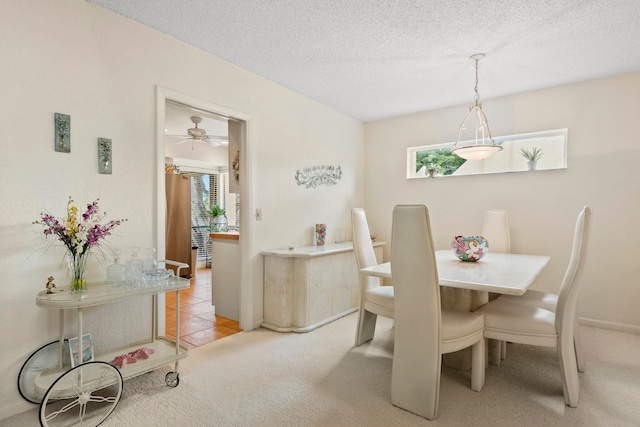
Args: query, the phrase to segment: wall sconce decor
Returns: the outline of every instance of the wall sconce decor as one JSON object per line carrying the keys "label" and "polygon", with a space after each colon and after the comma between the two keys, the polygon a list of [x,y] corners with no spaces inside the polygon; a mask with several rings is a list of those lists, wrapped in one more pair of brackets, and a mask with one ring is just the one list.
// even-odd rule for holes
{"label": "wall sconce decor", "polygon": [[112,174],[112,143],[111,139],[103,138],[98,138],[98,169],[100,174]]}
{"label": "wall sconce decor", "polygon": [[337,181],[341,179],[342,171],[340,166],[335,166],[324,165],[320,166],[316,166],[303,168],[302,170],[297,170],[295,177],[295,179],[298,185],[305,185],[305,188],[316,188],[317,185],[336,185]]}
{"label": "wall sconce decor", "polygon": [[54,116],[54,126],[55,130],[54,147],[55,151],[69,153],[71,148],[70,145],[70,116],[65,114],[55,113]]}

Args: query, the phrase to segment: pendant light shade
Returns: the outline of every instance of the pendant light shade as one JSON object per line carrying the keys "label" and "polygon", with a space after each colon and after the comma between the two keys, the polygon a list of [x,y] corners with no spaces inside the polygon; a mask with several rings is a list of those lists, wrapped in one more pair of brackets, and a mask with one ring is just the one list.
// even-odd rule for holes
{"label": "pendant light shade", "polygon": [[[498,145],[493,141],[486,117],[482,109],[482,105],[479,101],[478,82],[478,61],[485,56],[483,53],[473,55],[469,58],[475,61],[476,78],[475,93],[475,105],[469,106],[469,112],[465,117],[459,129],[457,141],[452,147],[451,152],[467,160],[483,160],[502,150],[502,146]],[[473,129],[469,138],[464,138],[465,131]],[[461,141],[466,141],[464,145],[461,145]]]}

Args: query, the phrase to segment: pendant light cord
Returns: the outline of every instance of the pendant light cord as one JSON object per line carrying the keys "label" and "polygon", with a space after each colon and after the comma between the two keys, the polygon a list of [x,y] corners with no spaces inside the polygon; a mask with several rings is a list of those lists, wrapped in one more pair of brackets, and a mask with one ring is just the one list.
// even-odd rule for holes
{"label": "pendant light cord", "polygon": [[477,57],[475,60],[475,77],[476,77],[474,90],[475,92],[475,101],[477,107],[478,105],[479,98],[478,83],[479,79],[478,78],[478,64],[479,60]]}

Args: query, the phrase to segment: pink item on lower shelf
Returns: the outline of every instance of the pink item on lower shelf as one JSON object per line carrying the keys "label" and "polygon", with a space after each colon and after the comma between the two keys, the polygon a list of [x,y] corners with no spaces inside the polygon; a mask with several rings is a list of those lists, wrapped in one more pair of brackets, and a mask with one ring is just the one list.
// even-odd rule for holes
{"label": "pink item on lower shelf", "polygon": [[141,348],[130,352],[116,357],[110,364],[120,368],[124,368],[127,364],[136,363],[138,359],[148,359],[151,354],[153,354],[156,350],[149,348]]}
{"label": "pink item on lower shelf", "polygon": [[136,363],[137,359],[130,354],[124,354],[113,358],[115,359],[109,363],[113,365],[120,368],[124,368],[127,364]]}
{"label": "pink item on lower shelf", "polygon": [[150,355],[154,353],[155,351],[154,349],[146,348],[140,348],[140,349],[130,352],[129,355],[130,355],[137,359],[147,359]]}

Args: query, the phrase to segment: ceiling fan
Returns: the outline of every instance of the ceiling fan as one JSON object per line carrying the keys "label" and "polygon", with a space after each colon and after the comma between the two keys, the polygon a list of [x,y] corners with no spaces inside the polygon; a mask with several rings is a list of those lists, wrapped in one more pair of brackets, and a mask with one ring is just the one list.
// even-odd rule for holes
{"label": "ceiling fan", "polygon": [[198,127],[198,124],[202,122],[202,118],[197,116],[193,116],[190,118],[193,123],[194,127],[188,129],[186,135],[168,135],[166,136],[183,138],[182,140],[176,143],[176,145],[182,144],[189,141],[193,143],[194,141],[206,143],[214,147],[228,143],[228,137],[221,135],[211,135],[207,134],[206,130]]}

